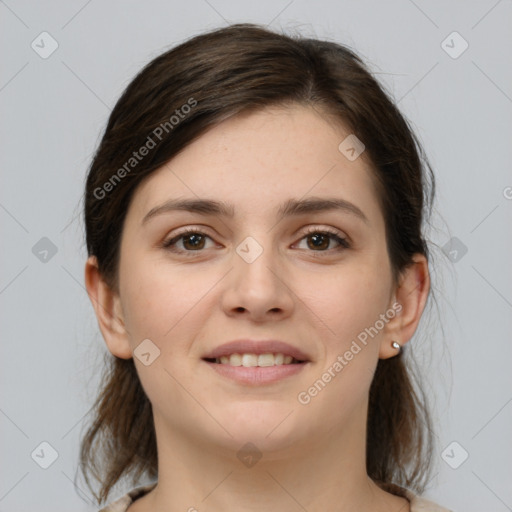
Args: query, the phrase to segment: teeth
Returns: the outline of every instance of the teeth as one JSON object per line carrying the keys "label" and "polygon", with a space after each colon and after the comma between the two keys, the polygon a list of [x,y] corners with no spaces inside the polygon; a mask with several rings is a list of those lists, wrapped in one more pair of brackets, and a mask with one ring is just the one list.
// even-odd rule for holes
{"label": "teeth", "polygon": [[238,354],[233,354],[230,356],[226,356],[227,358],[229,357],[229,361],[224,364],[229,364],[233,366],[242,366],[242,356]]}
{"label": "teeth", "polygon": [[242,357],[242,366],[247,367],[251,367],[258,366],[258,356],[251,354],[243,354]]}
{"label": "teeth", "polygon": [[273,354],[259,354],[257,360],[258,358],[258,363],[257,361],[258,366],[263,367],[272,366],[276,363],[274,363],[275,359]]}
{"label": "teeth", "polygon": [[299,363],[291,356],[280,353],[274,354],[270,353],[264,354],[258,354],[260,355],[250,353],[244,354],[238,354],[236,353],[229,356],[221,356],[220,358],[216,358],[215,363],[220,364],[228,364],[232,366],[257,367],[255,366],[266,367],[277,365],[284,365]]}

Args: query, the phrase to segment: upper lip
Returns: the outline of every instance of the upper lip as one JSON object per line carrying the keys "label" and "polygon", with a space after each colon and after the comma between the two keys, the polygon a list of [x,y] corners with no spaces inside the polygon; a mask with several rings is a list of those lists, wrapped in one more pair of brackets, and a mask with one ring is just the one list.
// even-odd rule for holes
{"label": "upper lip", "polygon": [[210,352],[203,356],[203,359],[213,359],[237,353],[240,354],[264,354],[271,353],[275,354],[280,353],[291,356],[299,361],[309,361],[310,357],[299,349],[285,342],[278,340],[262,340],[241,339],[228,342],[217,347]]}

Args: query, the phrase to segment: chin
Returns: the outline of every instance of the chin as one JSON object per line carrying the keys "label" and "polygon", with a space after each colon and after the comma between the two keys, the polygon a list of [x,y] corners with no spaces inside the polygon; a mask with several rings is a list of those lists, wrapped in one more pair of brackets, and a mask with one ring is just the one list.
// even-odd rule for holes
{"label": "chin", "polygon": [[234,404],[217,417],[220,423],[224,425],[233,437],[225,436],[226,441],[234,447],[241,447],[250,441],[262,451],[273,451],[287,448],[300,438],[299,428],[296,423],[297,419],[293,406],[283,407],[283,403],[267,401],[261,402],[249,402]]}
{"label": "chin", "polygon": [[[295,449],[296,441],[295,436],[289,432],[277,433],[277,429],[272,434],[268,435],[269,431],[256,428],[249,429],[231,430],[232,437],[223,436],[218,445],[222,449],[235,454],[241,461],[246,454],[258,457],[264,457],[264,461],[283,459],[287,457],[286,453],[291,449]],[[216,441],[212,440],[213,444]]]}

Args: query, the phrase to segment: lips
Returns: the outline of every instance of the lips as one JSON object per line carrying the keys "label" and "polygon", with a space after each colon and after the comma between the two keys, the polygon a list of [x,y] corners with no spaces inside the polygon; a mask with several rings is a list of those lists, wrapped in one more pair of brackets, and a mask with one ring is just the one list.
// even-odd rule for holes
{"label": "lips", "polygon": [[203,356],[203,359],[209,362],[213,362],[217,359],[224,356],[230,356],[233,354],[253,354],[257,355],[264,354],[282,354],[286,356],[290,356],[299,362],[308,362],[312,359],[305,353],[298,348],[285,342],[278,340],[258,340],[242,339],[228,342],[217,347]]}
{"label": "lips", "polygon": [[272,385],[301,374],[311,363],[311,357],[300,349],[280,340],[252,340],[246,339],[232,341],[219,346],[208,353],[202,358],[210,369],[222,377],[244,386],[253,386]]}

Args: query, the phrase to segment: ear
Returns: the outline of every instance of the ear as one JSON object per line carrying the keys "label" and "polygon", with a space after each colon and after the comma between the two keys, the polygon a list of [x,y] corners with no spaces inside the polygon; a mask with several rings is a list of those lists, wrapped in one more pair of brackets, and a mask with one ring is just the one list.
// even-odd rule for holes
{"label": "ear", "polygon": [[126,329],[120,300],[119,296],[110,289],[103,279],[99,271],[97,259],[95,256],[90,256],[85,265],[85,281],[87,292],[94,308],[101,332],[109,350],[113,355],[124,359],[128,359],[132,357],[132,351],[130,346],[128,333]]}
{"label": "ear", "polygon": [[[400,283],[394,294],[395,298],[390,306],[397,314],[385,325],[384,338],[381,343],[379,354],[379,358],[385,359],[398,355],[398,350],[392,346],[392,342],[396,341],[403,347],[412,337],[419,323],[427,300],[430,287],[430,279],[428,267],[428,262],[425,256],[421,254],[415,254],[413,257],[413,263],[405,269],[401,276]],[[392,308],[392,304],[396,305]]]}

